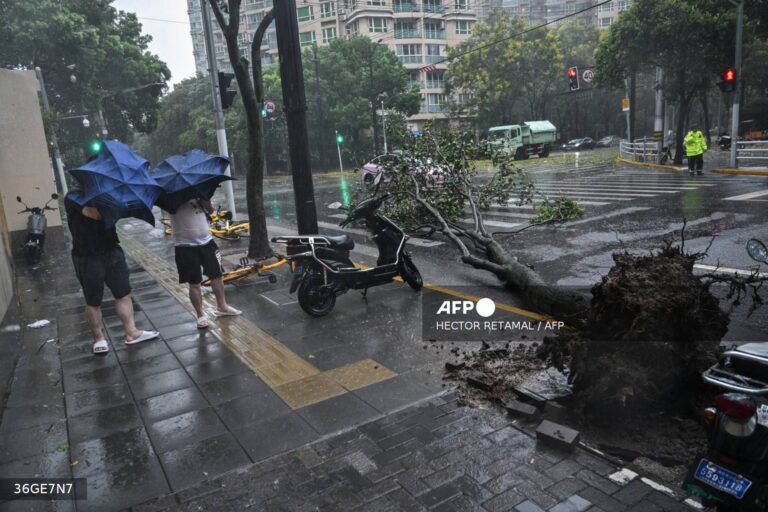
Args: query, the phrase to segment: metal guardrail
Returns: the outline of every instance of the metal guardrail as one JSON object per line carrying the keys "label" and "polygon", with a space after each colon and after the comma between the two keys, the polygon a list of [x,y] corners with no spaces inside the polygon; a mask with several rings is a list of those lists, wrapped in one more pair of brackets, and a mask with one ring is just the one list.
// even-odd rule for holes
{"label": "metal guardrail", "polygon": [[736,156],[738,164],[740,165],[752,163],[759,164],[768,165],[768,140],[764,140],[760,141],[736,141]]}
{"label": "metal guardrail", "polygon": [[659,146],[658,141],[652,140],[639,140],[634,142],[630,142],[626,140],[621,140],[619,148],[620,150],[620,157],[629,160],[640,162],[646,162],[655,163],[658,159],[658,152]]}

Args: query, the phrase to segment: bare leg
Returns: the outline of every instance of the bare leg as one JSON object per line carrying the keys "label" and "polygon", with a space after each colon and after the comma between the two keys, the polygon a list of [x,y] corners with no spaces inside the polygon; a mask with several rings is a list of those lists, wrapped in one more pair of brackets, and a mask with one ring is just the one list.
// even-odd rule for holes
{"label": "bare leg", "polygon": [[134,321],[134,313],[132,301],[130,294],[119,299],[115,299],[116,312],[122,323],[126,334],[126,339],[132,340],[140,336],[141,332],[136,327]]}
{"label": "bare leg", "polygon": [[97,307],[86,305],[85,312],[86,322],[90,331],[91,331],[94,342],[106,339],[105,338],[102,331],[102,313],[100,307]]}
{"label": "bare leg", "polygon": [[204,315],[201,286],[198,282],[198,284],[189,284],[189,297],[192,305],[197,315],[197,318],[202,318]]}
{"label": "bare leg", "polygon": [[223,279],[220,277],[212,280],[211,286],[217,302],[217,308],[221,311],[225,311],[229,308],[226,300]]}

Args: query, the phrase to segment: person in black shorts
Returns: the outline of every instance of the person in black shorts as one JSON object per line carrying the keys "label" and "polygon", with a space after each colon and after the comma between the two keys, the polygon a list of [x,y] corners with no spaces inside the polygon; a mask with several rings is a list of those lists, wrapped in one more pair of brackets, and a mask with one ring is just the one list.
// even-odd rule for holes
{"label": "person in black shorts", "polygon": [[197,327],[201,329],[207,328],[209,324],[203,308],[201,284],[204,274],[212,281],[211,285],[216,299],[217,306],[213,313],[215,317],[240,315],[241,311],[227,304],[222,277],[221,260],[219,250],[211,235],[207,215],[214,210],[209,200],[193,199],[181,205],[174,214],[170,215],[175,247],[175,257],[180,283],[188,283],[190,301],[197,314]]}
{"label": "person in black shorts", "polygon": [[124,254],[120,246],[115,227],[106,230],[99,210],[92,206],[81,207],[70,198],[71,191],[65,199],[68,226],[72,236],[72,259],[76,275],[81,285],[86,304],[85,309],[86,321],[94,339],[93,354],[105,353],[109,351],[109,346],[103,334],[101,306],[105,283],[115,297],[115,308],[124,328],[126,344],[133,344],[157,338],[159,334],[155,331],[145,331],[136,329],[128,270]]}

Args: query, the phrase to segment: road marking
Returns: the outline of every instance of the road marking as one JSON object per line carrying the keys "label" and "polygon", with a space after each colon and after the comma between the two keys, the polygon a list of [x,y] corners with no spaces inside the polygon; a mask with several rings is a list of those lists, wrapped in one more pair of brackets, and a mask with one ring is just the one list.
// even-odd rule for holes
{"label": "road marking", "polygon": [[[483,210],[481,213],[485,216],[491,216],[508,217],[525,219],[529,220],[529,219],[533,218],[533,214],[517,212],[511,212],[491,210]],[[472,214],[470,212],[465,211],[465,214]]]}
{"label": "road marking", "polygon": [[422,239],[424,238],[410,237],[406,243],[409,244],[422,247],[433,247],[445,244],[443,242],[434,240]]}
{"label": "road marking", "polygon": [[559,191],[560,192],[548,192],[546,195],[553,197],[569,196],[578,200],[581,197],[588,199],[601,199],[607,201],[630,201],[638,198],[635,197],[616,197],[612,195],[604,194],[579,193],[571,192],[571,193]]}
{"label": "road marking", "polygon": [[[694,264],[694,268],[711,272],[727,274],[731,274],[740,277],[748,277],[753,275],[756,273],[754,271],[745,269],[738,269],[720,266],[720,267],[710,265],[698,264]],[[768,273],[764,272],[757,272],[756,277],[760,278],[764,278],[768,277]]]}
{"label": "road marking", "polygon": [[556,185],[565,188],[604,191],[636,192],[640,193],[667,194],[675,194],[685,190],[696,190],[698,187],[692,187],[672,188],[665,186],[652,187],[644,186],[624,186],[616,187],[608,185],[599,185],[577,184],[564,183]]}
{"label": "road marking", "polygon": [[642,211],[650,210],[650,207],[630,207],[612,211],[604,214],[569,222],[567,222],[562,226],[572,226],[594,221],[601,220]]}
{"label": "road marking", "polygon": [[[483,219],[483,225],[496,227],[509,228],[515,227],[521,225],[521,223],[511,223],[491,220],[487,220]],[[475,224],[473,219],[466,218],[461,220],[461,222],[467,224]]]}
{"label": "road marking", "polygon": [[[536,207],[530,204],[522,205],[512,204],[517,202],[517,200],[510,200],[508,204],[504,205],[499,204],[495,203],[492,206],[508,208],[534,209]],[[583,205],[596,206],[600,206],[609,205],[609,202],[585,201],[577,200],[578,204]]]}
{"label": "road marking", "polygon": [[610,195],[624,197],[655,197],[656,194],[619,192],[609,191],[596,191],[593,193],[588,190],[583,190],[572,188],[565,186],[558,186],[538,187],[537,185],[536,190],[552,193],[553,192],[560,192],[578,195]]}
{"label": "road marking", "polygon": [[768,195],[768,190],[762,190],[744,194],[725,198],[722,200],[731,201],[744,201],[763,196]]}

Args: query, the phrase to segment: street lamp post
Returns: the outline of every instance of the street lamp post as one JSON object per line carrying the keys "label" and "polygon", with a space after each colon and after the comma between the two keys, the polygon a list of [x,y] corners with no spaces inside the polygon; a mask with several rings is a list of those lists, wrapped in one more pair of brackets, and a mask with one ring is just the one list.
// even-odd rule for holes
{"label": "street lamp post", "polygon": [[[60,184],[62,194],[65,195],[68,193],[68,189],[64,173],[64,168],[58,146],[55,130],[51,130],[51,143],[53,147],[54,161],[54,165]],[[50,107],[48,99],[42,70],[38,66],[34,69],[39,82],[43,107],[46,113],[50,113]]]}
{"label": "street lamp post", "polygon": [[381,100],[382,118],[383,141],[384,154],[388,153],[387,143],[386,128],[386,124],[385,117],[386,119],[385,103],[383,99]]}

